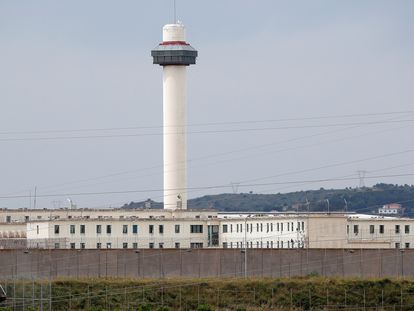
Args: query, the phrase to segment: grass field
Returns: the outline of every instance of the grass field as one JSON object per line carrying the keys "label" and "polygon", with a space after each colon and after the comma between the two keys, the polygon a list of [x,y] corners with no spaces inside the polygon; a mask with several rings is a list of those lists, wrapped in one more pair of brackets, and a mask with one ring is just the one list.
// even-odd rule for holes
{"label": "grass field", "polygon": [[0,310],[165,310],[353,310],[414,310],[414,279],[358,279],[326,278],[315,276],[301,278],[279,279],[158,279],[151,280],[109,279],[64,279],[53,281],[10,281],[1,283],[7,292],[8,299]]}

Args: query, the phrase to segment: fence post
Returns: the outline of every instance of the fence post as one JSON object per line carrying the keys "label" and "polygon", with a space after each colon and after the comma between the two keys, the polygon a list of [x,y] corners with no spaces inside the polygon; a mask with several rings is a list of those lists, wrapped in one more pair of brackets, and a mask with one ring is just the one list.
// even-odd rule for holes
{"label": "fence post", "polygon": [[366,310],[366,291],[364,287],[363,292],[363,300],[364,310]]}
{"label": "fence post", "polygon": [[180,284],[179,289],[179,310],[181,311],[182,309],[182,289]]}
{"label": "fence post", "polygon": [[52,288],[51,279],[49,279],[49,311],[52,311]]}
{"label": "fence post", "polygon": [[197,295],[198,307],[200,304],[200,282],[198,285],[198,290]]}
{"label": "fence post", "polygon": [[34,310],[35,308],[35,290],[34,279],[32,279],[32,306]]}
{"label": "fence post", "polygon": [[311,292],[311,291],[312,290],[308,289],[309,301],[309,310],[313,309],[312,308]]}
{"label": "fence post", "polygon": [[89,309],[90,307],[90,290],[89,285],[88,283],[87,290],[87,303]]}
{"label": "fence post", "polygon": [[40,311],[43,311],[43,285],[44,284],[40,283]]}
{"label": "fence post", "polygon": [[327,287],[326,292],[326,305],[328,308],[329,304],[329,290]]}
{"label": "fence post", "polygon": [[14,277],[13,280],[13,310],[16,310],[16,285],[15,281],[16,281]]}
{"label": "fence post", "polygon": [[72,296],[71,289],[69,289],[69,310],[72,310],[71,303],[72,305]]}
{"label": "fence post", "polygon": [[344,298],[345,302],[345,309],[347,309],[347,292],[345,288],[344,296],[345,300]]}
{"label": "fence post", "polygon": [[107,286],[105,286],[105,306],[107,310],[108,308],[108,295]]}
{"label": "fence post", "polygon": [[220,294],[220,290],[218,287],[217,292],[217,310],[219,310],[219,306]]}
{"label": "fence post", "polygon": [[22,294],[23,300],[22,299],[23,310],[25,310],[25,285],[24,280],[22,284],[23,286]]}

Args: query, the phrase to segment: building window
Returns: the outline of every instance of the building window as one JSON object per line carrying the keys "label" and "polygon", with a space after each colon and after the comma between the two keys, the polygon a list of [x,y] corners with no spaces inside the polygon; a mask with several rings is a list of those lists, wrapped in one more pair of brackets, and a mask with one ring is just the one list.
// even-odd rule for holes
{"label": "building window", "polygon": [[106,228],[106,232],[107,234],[111,234],[112,230],[112,226],[111,225],[107,225]]}
{"label": "building window", "polygon": [[203,233],[203,226],[201,225],[190,225],[190,232],[193,233]]}
{"label": "building window", "polygon": [[96,225],[96,232],[97,234],[101,234],[102,232],[102,226],[100,225]]}
{"label": "building window", "polygon": [[290,231],[290,223],[288,221],[287,226],[287,231]]}
{"label": "building window", "polygon": [[160,244],[159,242],[159,247],[160,249],[164,248],[164,244],[162,241]]}
{"label": "building window", "polygon": [[190,243],[190,248],[203,248],[203,243]]}
{"label": "building window", "polygon": [[384,233],[384,225],[379,225],[379,233],[382,234]]}
{"label": "building window", "polygon": [[54,247],[55,249],[59,249],[60,247],[60,243],[54,243]]}
{"label": "building window", "polygon": [[263,232],[263,223],[260,223],[260,231]]}
{"label": "building window", "polygon": [[96,247],[97,249],[101,249],[102,245],[101,243],[97,243]]}
{"label": "building window", "polygon": [[127,249],[128,248],[128,244],[129,243],[125,242],[123,244],[123,249]]}
{"label": "building window", "polygon": [[85,225],[80,225],[80,232],[81,234],[85,234]]}
{"label": "building window", "polygon": [[175,233],[180,233],[180,225],[177,225],[176,223],[175,228]]}
{"label": "building window", "polygon": [[359,226],[358,225],[354,225],[353,227],[353,231],[355,235],[358,235],[359,231]]}
{"label": "building window", "polygon": [[279,231],[279,223],[277,223],[276,226],[276,231]]}
{"label": "building window", "polygon": [[106,242],[106,247],[107,249],[111,249],[112,247],[112,245],[109,241],[107,244]]}
{"label": "building window", "polygon": [[370,225],[369,230],[370,230],[370,234],[374,234],[374,225]]}
{"label": "building window", "polygon": [[267,223],[266,226],[266,232],[269,232],[269,223]]}
{"label": "building window", "polygon": [[223,248],[228,248],[228,246],[227,242],[223,242]]}
{"label": "building window", "polygon": [[410,248],[410,243],[408,242],[405,243],[405,248]]}
{"label": "building window", "polygon": [[6,222],[9,223],[11,222],[11,216],[6,216]]}
{"label": "building window", "polygon": [[60,229],[59,225],[54,225],[54,232],[55,234],[59,234],[60,230]]}
{"label": "building window", "polygon": [[74,243],[70,243],[70,247],[71,249],[75,249],[76,248],[76,244]]}
{"label": "building window", "polygon": [[281,228],[281,233],[283,230],[283,223],[280,224]]}
{"label": "building window", "polygon": [[85,249],[85,243],[80,243],[80,247],[81,249]]}
{"label": "building window", "polygon": [[137,234],[138,232],[138,225],[134,224],[132,227],[133,234]]}
{"label": "building window", "polygon": [[396,249],[400,248],[400,243],[395,243],[395,248],[398,248]]}
{"label": "building window", "polygon": [[347,233],[349,236],[349,225],[347,225]]}
{"label": "building window", "polygon": [[136,242],[134,242],[132,247],[135,249],[139,248],[138,247],[138,243]]}
{"label": "building window", "polygon": [[180,243],[178,242],[175,243],[175,248],[178,249],[180,248]]}
{"label": "building window", "polygon": [[405,225],[405,234],[409,234],[410,232],[410,225]]}
{"label": "building window", "polygon": [[123,229],[122,230],[123,234],[127,234],[128,232],[128,225],[123,225]]}
{"label": "building window", "polygon": [[39,225],[37,225],[36,228],[37,234],[39,234]]}
{"label": "building window", "polygon": [[149,234],[153,234],[154,232],[154,225],[149,225]]}
{"label": "building window", "polygon": [[25,222],[28,222],[29,220],[29,216],[25,216]]}
{"label": "building window", "polygon": [[75,225],[70,225],[70,234],[75,234]]}
{"label": "building window", "polygon": [[395,233],[398,234],[400,233],[400,225],[395,225]]}
{"label": "building window", "polygon": [[152,243],[149,243],[149,248],[152,249],[154,248],[154,243],[150,242]]}
{"label": "building window", "polygon": [[162,234],[164,233],[164,225],[159,225],[159,233]]}

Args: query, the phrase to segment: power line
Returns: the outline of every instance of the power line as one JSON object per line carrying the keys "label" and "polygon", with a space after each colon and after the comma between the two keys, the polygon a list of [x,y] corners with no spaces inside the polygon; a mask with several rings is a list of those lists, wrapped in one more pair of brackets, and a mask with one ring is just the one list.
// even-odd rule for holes
{"label": "power line", "polygon": [[[160,192],[165,190],[163,189],[148,189],[144,190],[127,190],[113,191],[91,192],[66,193],[56,194],[38,194],[37,197],[48,197],[71,196],[84,196],[103,195],[116,194],[135,193],[139,193]],[[331,181],[337,181],[358,180],[360,177],[351,177],[349,178],[337,178],[315,179],[310,180],[288,181],[280,182],[258,183],[244,184],[240,183],[238,187],[249,187],[271,185],[287,184],[308,183],[315,183]],[[204,186],[198,187],[188,187],[187,190],[205,190],[212,189],[231,188],[232,186],[228,184],[223,185]],[[384,178],[399,177],[414,176],[414,173],[409,173],[405,174],[401,174],[383,175],[365,177],[368,179]],[[9,199],[28,198],[28,195],[18,195],[14,196],[0,196],[0,199]],[[171,191],[182,190],[184,189],[165,189]]]}
{"label": "power line", "polygon": [[[414,113],[414,110],[407,110],[405,111],[401,111],[377,113],[348,114],[343,114],[323,116],[319,116],[296,118],[265,119],[261,120],[230,121],[217,122],[203,123],[190,123],[185,126],[189,126],[188,127],[205,126],[228,125],[248,124],[295,121],[316,120],[340,118],[350,118],[361,117],[380,116],[391,115],[410,114]],[[67,133],[86,132],[109,131],[138,130],[136,129],[160,129],[165,126],[135,126],[133,127],[119,127],[97,128],[69,129],[34,130],[28,131],[8,131],[0,132],[0,135],[19,134],[34,134],[57,133]],[[183,125],[178,125],[174,126],[166,126],[171,128],[180,127]]]}
{"label": "power line", "polygon": [[[188,160],[189,163],[210,158],[251,150],[257,150],[262,148],[301,140],[330,134],[340,132],[351,129],[360,127],[359,125],[350,127],[326,131],[314,134],[302,136],[281,141],[258,145],[250,147],[242,148],[230,151],[212,154]],[[93,180],[109,178],[121,175],[130,174],[134,172],[144,171],[163,167],[163,165],[156,165],[154,166],[140,169],[124,171],[106,175],[76,180],[55,185],[42,187],[43,189],[54,188],[65,185]],[[362,134],[362,135],[346,137],[341,139],[328,140],[323,142],[324,144],[333,142],[337,142],[357,137],[358,138],[366,135],[377,134],[381,132],[389,131],[390,129],[382,129],[384,130]],[[292,147],[276,150],[276,152],[281,152],[298,149],[315,146],[315,144],[310,144],[306,145],[302,145],[298,147]],[[159,174],[144,174],[137,177],[145,177]],[[221,161],[210,163],[209,165],[217,163],[222,163],[230,160],[221,160]],[[250,158],[251,156],[236,157],[235,160],[246,158]],[[394,117],[383,120],[385,121],[395,120],[397,118]],[[401,129],[407,126],[402,127],[391,129],[392,130]],[[15,192],[18,193],[26,192],[27,190]],[[103,183],[95,183],[94,185]],[[15,193],[11,193],[10,195]]]}
{"label": "power line", "polygon": [[[388,123],[402,123],[413,122],[414,119],[405,119],[407,120],[389,121],[356,122],[344,123],[337,123],[314,125],[283,126],[279,127],[246,128],[237,129],[193,131],[188,131],[187,134],[208,134],[231,133],[258,132],[263,131],[283,130],[298,129],[327,128],[333,128],[347,126],[364,125],[362,126],[370,125],[374,125]],[[1,138],[0,142],[39,141],[71,140],[82,139],[126,138],[135,137],[157,136],[166,135],[176,135],[181,133],[179,132],[164,133],[158,132],[160,133],[146,133],[124,134],[102,135],[69,136],[31,137],[15,138]]]}

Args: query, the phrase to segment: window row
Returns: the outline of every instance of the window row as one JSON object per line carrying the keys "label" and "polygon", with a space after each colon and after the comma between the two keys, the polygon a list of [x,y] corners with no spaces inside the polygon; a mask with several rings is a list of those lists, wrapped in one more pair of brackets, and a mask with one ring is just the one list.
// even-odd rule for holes
{"label": "window row", "polygon": [[[96,225],[96,234],[102,234],[104,229],[107,234],[112,234],[112,225]],[[190,225],[190,233],[203,233],[203,225]],[[132,234],[138,234],[139,229],[138,225],[133,224],[132,227]],[[129,225],[122,225],[122,234],[128,234],[129,229]],[[82,224],[79,227],[79,234],[85,234],[86,230],[86,226]],[[69,230],[70,234],[76,234],[76,225],[70,225]],[[149,234],[154,234],[156,226],[154,225],[149,225],[148,230]],[[60,225],[54,225],[54,234],[60,234]],[[158,233],[163,235],[164,231],[164,225],[158,225]],[[176,224],[174,227],[174,232],[178,234],[181,230],[180,225]],[[39,234],[39,228],[37,225],[37,234]]]}
{"label": "window row", "polygon": [[[113,244],[111,242],[103,243],[99,243],[96,243],[96,249],[100,249],[104,248],[111,249]],[[124,242],[123,244],[122,242],[122,248],[125,249],[131,248],[136,249],[138,248],[138,243],[136,242],[129,244],[128,242]],[[69,243],[70,249],[76,249],[77,247],[81,249],[85,249],[86,248],[86,244],[82,242],[77,245],[76,243]],[[152,242],[148,244],[148,248],[153,249],[157,246],[157,247],[161,249],[164,248],[164,244],[165,243],[161,242],[156,245],[157,244]],[[203,243],[197,242],[193,242],[195,243],[190,243],[190,248],[203,248]],[[175,242],[174,244],[174,248],[180,248],[181,246],[180,242]],[[54,243],[54,248],[59,249],[60,247],[60,243]]]}
{"label": "window row", "polygon": [[[401,231],[401,226],[399,225],[395,225],[394,228],[394,233],[397,234],[403,233]],[[353,233],[356,235],[358,235],[360,230],[359,227],[359,225],[353,225]],[[376,225],[369,225],[369,233],[371,234],[375,234],[376,231],[375,226]],[[385,229],[384,225],[379,225],[378,228],[378,233],[383,234],[385,233]],[[410,234],[410,225],[404,225],[404,233],[406,234]],[[347,234],[349,234],[349,225],[347,225]]]}
{"label": "window row", "polygon": [[292,240],[285,241],[266,241],[266,244],[262,241],[257,241],[255,242],[251,241],[246,244],[243,242],[223,242],[223,248],[246,248],[244,247],[251,248],[296,248],[303,248],[304,246],[304,241],[296,241]]}
{"label": "window row", "polygon": [[230,224],[222,224],[222,232],[225,233],[239,232],[243,232],[243,228],[248,232],[253,233],[254,229],[258,232],[275,232],[284,231],[284,227],[289,231],[304,231],[305,227],[304,222],[299,222],[299,220],[296,224],[296,229],[294,225],[296,222],[278,223],[256,223],[255,227],[252,223]]}

